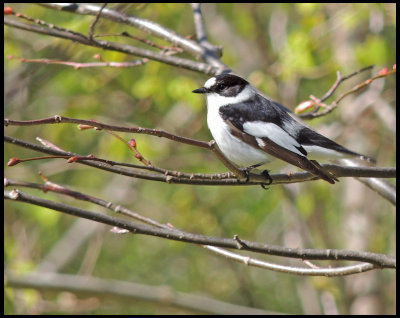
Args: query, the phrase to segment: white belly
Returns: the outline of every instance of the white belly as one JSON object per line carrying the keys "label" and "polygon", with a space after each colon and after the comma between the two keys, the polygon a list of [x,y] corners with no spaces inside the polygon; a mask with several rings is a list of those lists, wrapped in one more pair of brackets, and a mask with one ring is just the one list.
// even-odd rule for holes
{"label": "white belly", "polygon": [[217,109],[212,109],[208,108],[207,120],[208,126],[215,141],[222,152],[228,159],[236,164],[240,167],[246,167],[258,164],[268,163],[271,159],[269,155],[263,151],[250,146],[239,139],[230,134],[229,127],[220,116]]}

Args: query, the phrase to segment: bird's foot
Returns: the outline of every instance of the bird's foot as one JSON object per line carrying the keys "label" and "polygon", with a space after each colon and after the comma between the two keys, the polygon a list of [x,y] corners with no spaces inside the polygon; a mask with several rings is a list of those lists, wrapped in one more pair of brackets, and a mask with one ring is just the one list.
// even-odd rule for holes
{"label": "bird's foot", "polygon": [[[268,170],[263,170],[261,173],[261,175],[265,177],[267,179],[267,183],[262,183],[260,184],[262,188],[267,190],[269,185],[272,184],[272,180],[273,181],[270,175]],[[248,167],[242,168],[239,169],[244,173],[244,174],[246,178],[246,183],[249,182],[250,176],[250,171],[262,165],[263,164],[256,164]]]}
{"label": "bird's foot", "polygon": [[[245,168],[239,168],[241,172],[242,171],[243,172],[245,179],[245,183],[248,183],[249,181],[250,176],[250,172],[247,168],[247,167]],[[239,179],[238,180],[239,182]]]}
{"label": "bird's foot", "polygon": [[267,170],[263,170],[261,174],[263,176],[268,179],[268,182],[266,183],[262,183],[260,184],[263,189],[267,190],[270,188],[266,186],[268,186],[273,183],[271,182],[273,181],[270,175],[269,176],[269,171]]}
{"label": "bird's foot", "polygon": [[254,165],[242,168],[239,168],[244,174],[246,178],[245,183],[249,182],[250,175],[250,171],[260,166],[262,164],[256,164]]}

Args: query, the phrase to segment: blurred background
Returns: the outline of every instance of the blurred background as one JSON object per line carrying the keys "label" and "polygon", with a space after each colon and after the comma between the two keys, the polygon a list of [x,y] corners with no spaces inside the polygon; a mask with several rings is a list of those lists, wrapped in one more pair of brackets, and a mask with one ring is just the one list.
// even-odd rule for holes
{"label": "blurred background", "polygon": [[[395,314],[395,271],[387,269],[339,278],[303,277],[246,267],[210,253],[195,245],[138,235],[120,235],[110,232],[109,228],[39,207],[6,201],[4,221],[4,269],[20,274],[37,269],[126,281],[156,286],[167,286],[176,291],[205,296],[230,303],[290,314]],[[259,186],[199,186],[168,184],[124,177],[59,159],[37,161],[6,167],[9,157],[28,158],[41,154],[5,143],[4,173],[7,178],[40,183],[39,170],[51,181],[129,208],[143,215],[187,231],[207,235],[232,238],[236,233],[240,238],[290,247],[346,249],[395,255],[395,208],[387,201],[354,179],[342,178],[334,186],[322,181],[271,187],[266,191]],[[322,97],[335,81],[338,69],[346,75],[373,64],[374,68],[343,83],[328,102],[385,68],[396,64],[396,4],[243,4],[204,4],[202,8],[209,42],[223,47],[222,61],[266,94],[292,110],[311,95]],[[116,52],[104,51],[63,40],[5,26],[4,45],[5,118],[27,120],[59,115],[83,119],[93,119],[109,124],[138,126],[161,129],[183,136],[206,141],[212,139],[206,124],[205,99],[190,92],[204,83],[208,76],[152,61],[142,66],[127,68],[98,67],[75,69],[69,66],[23,63],[15,58],[48,59],[86,63],[95,62],[94,55],[99,53],[103,61],[134,61],[138,58]],[[395,75],[374,81],[367,89],[345,98],[329,116],[306,122],[314,129],[353,150],[376,158],[379,166],[395,166]],[[127,302],[115,297],[85,295],[63,292],[5,287],[5,314],[87,313],[92,314],[177,314],[196,312],[138,298]],[[35,137],[46,139],[68,151],[118,161],[138,163],[126,146],[109,134],[92,130],[81,131],[71,124],[24,127],[7,127],[4,134],[35,143]],[[138,149],[154,166],[186,172],[217,173],[227,171],[211,152],[157,137],[119,133],[127,140],[135,137]],[[189,4],[109,4],[108,7],[150,20],[195,39],[192,10]],[[61,12],[30,4],[12,4],[13,10],[86,35],[94,17]],[[101,19],[96,26],[96,34],[129,33],[165,46],[169,44],[128,26]],[[22,189],[37,196],[91,210],[112,214],[98,207],[54,194]],[[251,254],[260,259],[295,266],[305,266],[302,261]],[[149,49],[145,44],[117,36],[106,36],[105,40],[126,43]],[[346,262],[313,262],[324,267],[351,264]],[[50,260],[60,260],[68,254],[56,269]]]}

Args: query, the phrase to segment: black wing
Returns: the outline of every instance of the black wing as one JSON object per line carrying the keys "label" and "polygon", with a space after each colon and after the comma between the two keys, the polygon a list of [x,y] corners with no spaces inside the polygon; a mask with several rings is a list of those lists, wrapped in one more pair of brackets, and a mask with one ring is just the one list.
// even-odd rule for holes
{"label": "black wing", "polygon": [[[296,141],[295,137],[301,129],[306,127],[297,122],[283,109],[275,106],[270,101],[259,96],[255,96],[253,99],[246,102],[232,104],[221,107],[219,111],[221,116],[231,129],[231,133],[238,138],[250,145],[282,160],[309,172],[332,184],[338,181],[334,176],[324,171],[317,161],[307,159],[307,153],[300,143]],[[274,127],[281,132],[285,140],[289,142],[286,148],[282,143],[276,142],[279,138],[270,138],[266,135],[253,135],[246,132],[243,126],[252,122],[262,122],[268,124],[275,124],[269,126]],[[292,131],[288,132],[282,128],[289,127]]]}

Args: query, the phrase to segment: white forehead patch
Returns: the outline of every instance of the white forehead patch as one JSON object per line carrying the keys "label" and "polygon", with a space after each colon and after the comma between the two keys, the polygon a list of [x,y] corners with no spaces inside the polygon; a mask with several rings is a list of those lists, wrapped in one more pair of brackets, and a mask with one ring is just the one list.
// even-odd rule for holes
{"label": "white forehead patch", "polygon": [[205,88],[209,89],[216,83],[216,79],[217,78],[213,77],[209,79],[205,82],[204,86]]}

